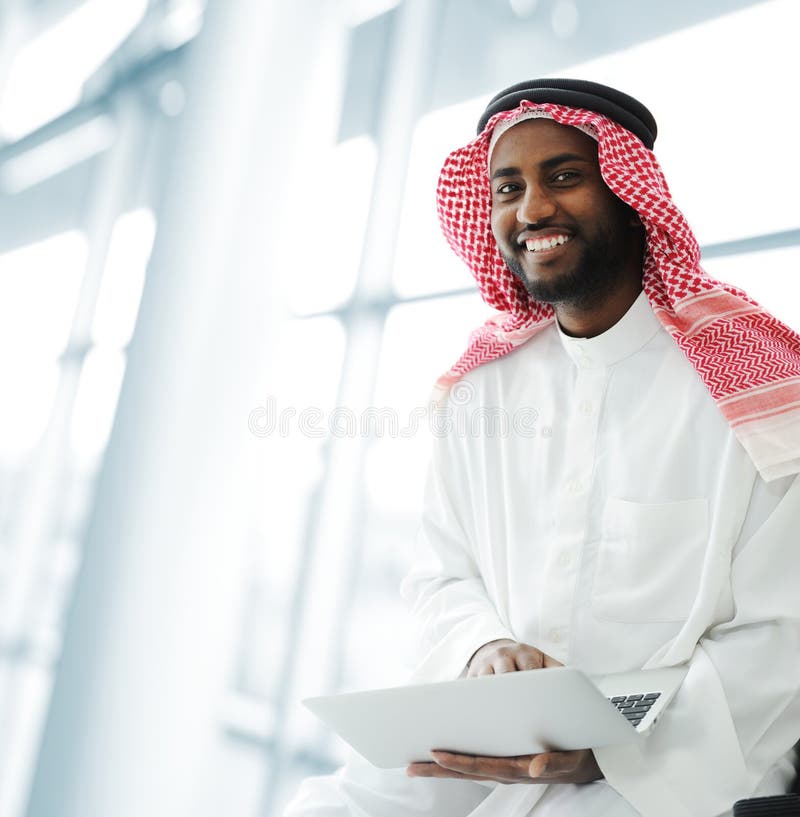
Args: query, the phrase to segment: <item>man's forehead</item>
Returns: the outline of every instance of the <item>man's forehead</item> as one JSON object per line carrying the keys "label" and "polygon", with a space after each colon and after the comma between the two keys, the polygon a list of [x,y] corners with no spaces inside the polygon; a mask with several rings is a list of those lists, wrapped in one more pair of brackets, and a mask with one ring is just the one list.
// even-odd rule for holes
{"label": "man's forehead", "polygon": [[577,128],[555,122],[550,119],[536,118],[519,121],[504,131],[492,145],[489,164],[490,173],[495,172],[499,166],[528,159],[533,160],[544,160],[560,154],[578,155],[592,161],[597,160],[597,145],[593,139]]}

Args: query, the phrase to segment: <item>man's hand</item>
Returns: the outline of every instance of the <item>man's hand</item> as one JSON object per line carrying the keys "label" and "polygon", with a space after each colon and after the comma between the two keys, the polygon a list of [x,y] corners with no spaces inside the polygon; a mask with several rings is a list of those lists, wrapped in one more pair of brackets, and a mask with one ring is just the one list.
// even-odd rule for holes
{"label": "man's hand", "polygon": [[[441,751],[432,751],[433,762],[412,763],[407,769],[407,774],[412,777],[452,778],[487,781],[492,780],[502,783],[586,783],[603,777],[591,749],[563,752],[555,752],[503,758],[473,756]],[[562,666],[559,662],[532,646],[507,639],[500,639],[486,644],[477,650],[469,661],[467,677],[476,677],[485,675]]]}
{"label": "man's hand", "polygon": [[407,767],[407,774],[411,777],[451,778],[483,781],[492,780],[502,783],[587,783],[604,777],[597,764],[592,749],[556,752],[504,758],[471,756],[435,750],[431,754],[434,761],[414,763]]}
{"label": "man's hand", "polygon": [[475,652],[469,662],[467,670],[467,677],[475,677],[491,674],[498,674],[520,670],[528,670],[562,666],[559,662],[530,645],[521,643],[508,639],[500,639],[486,643]]}

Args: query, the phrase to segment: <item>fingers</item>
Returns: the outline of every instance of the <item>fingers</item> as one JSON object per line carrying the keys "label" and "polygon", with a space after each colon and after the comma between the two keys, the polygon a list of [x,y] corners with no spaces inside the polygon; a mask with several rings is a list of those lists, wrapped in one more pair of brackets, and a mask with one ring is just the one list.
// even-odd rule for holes
{"label": "fingers", "polygon": [[468,663],[467,677],[476,677],[495,673],[495,666],[497,662],[498,672],[510,670],[501,670],[502,659],[506,656],[508,648],[516,647],[516,642],[506,639],[501,639],[486,643],[476,651]]}
{"label": "fingers", "polygon": [[542,652],[530,645],[522,644],[508,640],[499,640],[482,646],[473,656],[468,667],[467,677],[476,677],[492,674],[498,674],[520,670],[526,670],[539,669],[543,667],[547,658]]}
{"label": "fingers", "polygon": [[524,756],[520,757],[481,757],[434,750],[431,755],[435,762],[441,767],[464,774],[473,775],[484,778],[501,779],[522,779],[528,776],[529,758]]}
{"label": "fingers", "polygon": [[434,750],[431,755],[435,763],[413,763],[407,769],[407,775],[414,777],[429,777],[467,779],[484,781],[493,780],[503,783],[514,783],[529,780],[528,769],[530,757],[511,757],[507,758],[479,757]]}
{"label": "fingers", "polygon": [[520,645],[520,649],[515,657],[516,661],[517,669],[522,670],[527,670],[540,669],[546,665],[546,656],[539,650],[528,645]]}
{"label": "fingers", "polygon": [[407,767],[406,772],[409,777],[445,778],[487,781],[486,777],[462,774],[445,768],[434,762],[420,762],[411,764]]}
{"label": "fingers", "polygon": [[591,750],[556,752],[505,758],[472,756],[436,750],[430,753],[435,762],[412,763],[407,769],[407,774],[412,777],[428,777],[479,780],[492,780],[502,783],[587,783],[603,777]]}
{"label": "fingers", "polygon": [[492,669],[495,674],[500,674],[508,672],[514,672],[516,669],[515,657],[513,653],[507,652],[503,652],[502,654],[498,655],[492,664]]}

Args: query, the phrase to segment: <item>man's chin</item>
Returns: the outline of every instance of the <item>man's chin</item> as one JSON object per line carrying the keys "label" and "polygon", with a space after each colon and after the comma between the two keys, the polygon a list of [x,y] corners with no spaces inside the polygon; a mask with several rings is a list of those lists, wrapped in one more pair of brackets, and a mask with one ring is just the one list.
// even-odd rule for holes
{"label": "man's chin", "polygon": [[571,274],[562,276],[555,280],[548,280],[538,276],[534,278],[522,269],[516,270],[511,269],[515,276],[523,285],[530,296],[537,301],[550,304],[555,304],[582,298],[587,294],[583,282]]}
{"label": "man's chin", "polygon": [[507,266],[516,279],[520,281],[530,296],[536,300],[548,303],[554,303],[562,299],[562,292],[565,288],[571,290],[574,283],[568,282],[563,278],[573,279],[574,275],[570,272],[560,275],[556,274],[551,281],[544,277],[540,273],[527,269],[527,265],[517,256],[503,256]]}
{"label": "man's chin", "polygon": [[[571,304],[583,306],[596,303],[598,291],[602,292],[607,283],[601,278],[596,278],[592,271],[592,265],[581,264],[561,270],[540,269],[535,272],[527,268],[522,259],[515,255],[509,257],[504,254],[504,259],[510,271],[523,285],[530,297],[536,301],[552,305],[561,304]],[[542,263],[536,266],[542,268],[549,266]]]}

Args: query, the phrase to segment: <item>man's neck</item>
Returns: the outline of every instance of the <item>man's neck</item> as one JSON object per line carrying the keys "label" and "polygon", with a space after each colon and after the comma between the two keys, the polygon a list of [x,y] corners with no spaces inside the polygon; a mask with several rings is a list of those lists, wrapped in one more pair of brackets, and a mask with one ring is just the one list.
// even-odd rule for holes
{"label": "man's neck", "polygon": [[630,308],[642,290],[641,280],[637,279],[629,282],[602,302],[588,307],[571,303],[554,304],[557,319],[561,330],[568,336],[583,338],[592,338],[608,330],[620,320]]}

